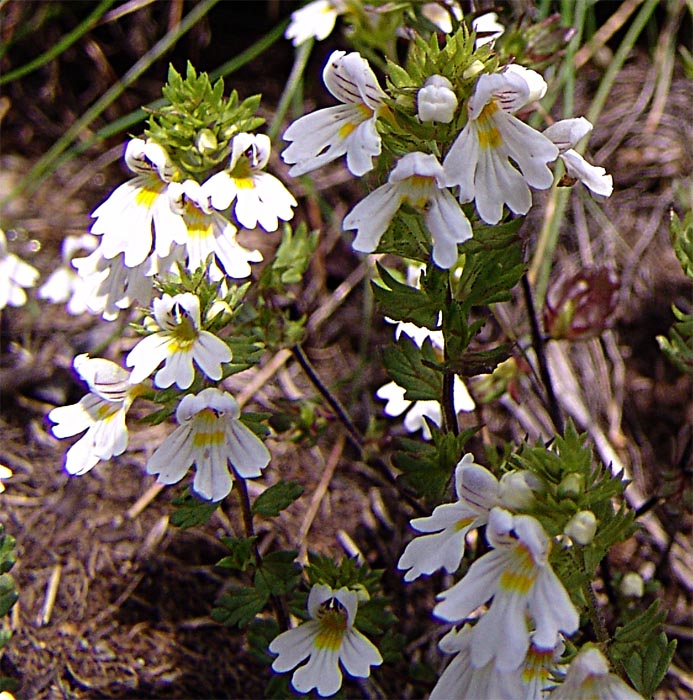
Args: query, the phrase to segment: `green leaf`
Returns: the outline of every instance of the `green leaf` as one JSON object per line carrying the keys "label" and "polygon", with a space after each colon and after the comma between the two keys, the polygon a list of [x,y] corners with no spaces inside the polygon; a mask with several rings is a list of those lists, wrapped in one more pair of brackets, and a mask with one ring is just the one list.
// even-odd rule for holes
{"label": "green leaf", "polygon": [[380,253],[391,253],[409,259],[424,263],[429,262],[431,245],[430,235],[424,225],[420,214],[412,210],[407,210],[406,204],[399,211],[383,236],[382,236],[375,252]]}
{"label": "green leaf", "polygon": [[18,595],[16,591],[14,580],[11,575],[5,573],[0,575],[0,617],[6,615],[14,605],[18,599]]}
{"label": "green leaf", "polygon": [[236,625],[240,628],[247,626],[263,609],[269,599],[269,592],[255,587],[245,587],[233,586],[229,593],[221,596],[217,602],[217,607],[213,608],[211,612],[212,619],[226,626],[232,626]]}
{"label": "green leaf", "polygon": [[415,323],[416,325],[434,330],[438,327],[438,323],[440,311],[440,301],[429,296],[426,292],[399,281],[383,266],[377,263],[378,269],[382,283],[372,282],[373,293],[383,315],[395,320]]}
{"label": "green leaf", "polygon": [[657,336],[657,340],[661,349],[672,363],[684,374],[693,375],[693,315],[685,314],[673,305],[672,310],[678,321],[671,327],[668,340],[665,336]]}
{"label": "green leaf", "polygon": [[671,215],[670,230],[670,238],[676,255],[682,267],[684,272],[689,278],[693,279],[693,212],[688,211],[682,222],[672,209]]}
{"label": "green leaf", "polygon": [[254,581],[257,590],[270,595],[284,595],[289,593],[300,583],[301,567],[295,560],[297,551],[273,551],[263,557],[262,564],[256,571]]}
{"label": "green leaf", "polygon": [[395,344],[387,347],[383,353],[383,360],[385,368],[392,379],[401,387],[405,389],[405,399],[410,401],[427,400],[440,400],[442,396],[442,373],[432,367],[438,364],[440,359],[436,354],[430,339],[426,339],[420,349],[409,337],[403,334]]}
{"label": "green leaf", "polygon": [[172,512],[170,521],[172,525],[185,529],[207,523],[213,513],[219,505],[220,501],[214,502],[204,501],[196,496],[186,487],[182,494],[176,497],[171,501],[175,511]]}
{"label": "green leaf", "polygon": [[296,499],[300,497],[304,489],[302,485],[295,481],[281,481],[268,488],[266,491],[259,495],[253,504],[251,509],[253,514],[271,517],[276,517],[283,510],[292,504]]}
{"label": "green leaf", "polygon": [[[318,243],[319,236],[318,231],[308,232],[305,222],[301,222],[294,232],[288,224],[283,227],[282,240],[276,252],[270,269],[283,285],[300,283],[311,260]],[[263,276],[263,282],[268,281],[266,276]]]}
{"label": "green leaf", "polygon": [[5,573],[11,570],[16,561],[16,541],[11,535],[3,535],[3,528],[0,524],[0,573]]}
{"label": "green leaf", "polygon": [[221,559],[215,566],[241,571],[245,571],[249,565],[253,562],[253,546],[258,537],[256,536],[245,538],[240,538],[222,537],[220,541],[230,550],[231,554]]}
{"label": "green leaf", "polygon": [[268,667],[276,657],[268,652],[269,645],[280,632],[277,622],[272,618],[256,618],[249,624],[246,636],[248,643],[250,653],[257,661]]}

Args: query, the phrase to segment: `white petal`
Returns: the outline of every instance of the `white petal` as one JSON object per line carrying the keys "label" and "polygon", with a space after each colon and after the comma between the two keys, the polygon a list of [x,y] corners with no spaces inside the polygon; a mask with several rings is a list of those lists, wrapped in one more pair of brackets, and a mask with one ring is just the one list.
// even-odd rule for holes
{"label": "white petal", "polygon": [[155,385],[160,388],[168,388],[174,383],[181,389],[187,389],[191,386],[195,376],[193,365],[193,359],[192,348],[188,348],[184,350],[178,350],[167,357],[164,366],[155,374],[154,381]]}
{"label": "white petal", "polygon": [[193,358],[206,376],[214,380],[220,380],[222,376],[222,371],[221,364],[231,361],[231,352],[229,348],[223,341],[207,331],[201,331],[198,338],[193,345]]}
{"label": "white petal", "polygon": [[168,347],[171,341],[170,337],[167,333],[157,332],[140,340],[132,349],[126,357],[126,366],[133,368],[130,377],[131,383],[136,384],[140,383],[147,379],[160,364],[167,359],[169,352]]}
{"label": "white petal", "polygon": [[270,461],[271,455],[261,439],[239,420],[232,420],[227,423],[226,430],[228,442],[228,458],[240,476],[246,478],[257,477]]}
{"label": "white petal", "polygon": [[98,463],[99,458],[94,454],[91,437],[88,432],[68,450],[66,454],[65,468],[68,473],[72,475],[82,475],[89,471]]}
{"label": "white petal", "polygon": [[455,572],[459,566],[464,552],[464,537],[471,527],[471,522],[470,525],[461,529],[449,528],[438,533],[416,537],[408,544],[398,562],[398,569],[408,570],[404,577],[405,582],[412,581],[422,575],[429,575],[443,567],[449,574]]}
{"label": "white petal", "polygon": [[324,697],[332,695],[338,691],[342,683],[342,675],[338,663],[338,652],[321,649],[313,652],[307,664],[301,667],[293,674],[292,683],[295,689],[302,693],[306,693],[315,687],[319,695]]}
{"label": "white petal", "polygon": [[492,596],[497,588],[499,578],[505,569],[507,560],[505,551],[494,550],[484,555],[472,564],[465,577],[449,589],[438,596],[439,602],[434,609],[434,615],[448,621],[457,621],[462,620]]}
{"label": "white petal", "polygon": [[311,620],[289,630],[283,632],[273,639],[268,648],[271,653],[279,655],[272,664],[272,669],[279,673],[285,672],[295,667],[311,654],[314,648],[313,643],[319,629],[319,623]]}
{"label": "white petal", "polygon": [[371,118],[359,124],[351,134],[347,137],[346,144],[347,167],[354,176],[359,177],[372,170],[373,166],[372,160],[381,154],[381,138],[377,131],[375,119]]}
{"label": "white petal", "polygon": [[529,609],[536,627],[533,639],[535,646],[545,649],[553,648],[557,643],[559,630],[570,636],[578,629],[579,621],[578,613],[564,587],[548,564],[540,573],[532,591],[529,603]]}
{"label": "white petal", "polygon": [[348,630],[343,640],[339,655],[341,662],[348,673],[353,677],[363,678],[370,676],[370,667],[382,664],[383,659],[377,648],[360,632],[353,628]]}
{"label": "white petal", "polygon": [[146,466],[146,473],[152,475],[158,475],[157,482],[164,484],[171,484],[179,482],[185,475],[193,463],[192,440],[191,430],[189,426],[180,426],[171,433],[154,452],[149,459]]}
{"label": "white petal", "polygon": [[359,202],[345,218],[342,225],[345,230],[356,229],[358,234],[352,244],[353,249],[360,252],[369,253],[376,249],[380,239],[387,229],[394,215],[401,205],[401,197],[397,190],[397,186],[387,183],[372,192]]}
{"label": "white petal", "polygon": [[584,117],[565,119],[556,122],[544,130],[543,134],[556,145],[561,153],[576,146],[579,141],[593,129],[593,125]]}
{"label": "white petal", "polygon": [[431,233],[433,241],[432,257],[435,264],[444,269],[448,269],[454,265],[458,258],[457,244],[465,241],[472,237],[471,226],[466,216],[452,195],[446,190],[438,190],[435,196],[431,198],[429,210],[425,214],[426,223]]}
{"label": "white petal", "polygon": [[575,151],[569,148],[561,157],[565,165],[568,175],[577,178],[595,194],[607,197],[611,195],[613,191],[613,181],[612,176],[607,174],[604,168],[590,164],[579,154]]}

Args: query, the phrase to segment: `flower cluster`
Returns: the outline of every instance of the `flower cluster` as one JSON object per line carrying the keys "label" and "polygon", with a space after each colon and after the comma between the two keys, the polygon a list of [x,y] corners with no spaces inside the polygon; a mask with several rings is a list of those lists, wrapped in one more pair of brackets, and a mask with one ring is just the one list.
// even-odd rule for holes
{"label": "flower cluster", "polygon": [[[282,154],[293,176],[303,175],[345,155],[347,169],[358,178],[374,169],[374,161],[387,151],[398,160],[388,174],[387,182],[371,192],[348,213],[343,222],[344,230],[356,230],[353,249],[365,253],[374,252],[403,204],[420,213],[431,236],[433,263],[446,270],[454,266],[458,258],[458,245],[472,237],[472,226],[463,204],[473,203],[479,219],[487,224],[497,224],[504,216],[505,207],[515,215],[526,215],[532,204],[531,188],[543,190],[552,186],[555,177],[549,165],[561,158],[569,175],[580,180],[595,194],[609,196],[613,183],[605,171],[586,162],[573,148],[593,127],[585,118],[570,119],[555,123],[542,133],[516,116],[545,95],[547,84],[539,73],[513,63],[492,73],[473,55],[464,77],[475,82],[467,94],[444,75],[432,74],[423,79],[416,92],[415,113],[406,116],[422,123],[452,125],[465,122],[458,134],[448,129],[441,133],[452,135],[450,142],[443,138],[431,152],[410,146],[408,152],[401,152],[404,135],[393,152],[383,134],[405,130],[394,106],[401,107],[394,97],[383,90],[367,60],[355,52],[334,51],[329,58],[322,74],[326,88],[341,104],[304,115],[288,127],[283,138],[291,143]],[[488,37],[491,41],[500,33],[492,28]]]}
{"label": "flower cluster", "polygon": [[242,132],[232,138],[230,160],[226,169],[213,174],[201,183],[189,177],[173,162],[164,148],[152,139],[132,138],[125,147],[124,162],[136,176],[114,190],[108,199],[93,211],[92,233],[100,237],[100,243],[90,255],[73,261],[83,285],[91,292],[88,303],[89,309],[111,319],[134,302],[147,304],[152,300],[154,276],[171,270],[175,262],[183,262],[191,272],[208,263],[211,255],[210,277],[217,281],[226,276],[238,279],[246,277],[251,273],[250,263],[262,261],[261,252],[243,247],[237,240],[238,229],[224,213],[235,200],[234,215],[239,224],[250,229],[259,226],[269,232],[277,230],[280,221],[291,220],[296,201],[278,179],[264,171],[270,156],[270,143],[267,135]]}
{"label": "flower cluster", "polygon": [[27,300],[25,289],[32,287],[36,284],[39,274],[35,268],[7,250],[7,242],[4,231],[0,228],[0,310],[9,305],[15,307],[23,306]]}

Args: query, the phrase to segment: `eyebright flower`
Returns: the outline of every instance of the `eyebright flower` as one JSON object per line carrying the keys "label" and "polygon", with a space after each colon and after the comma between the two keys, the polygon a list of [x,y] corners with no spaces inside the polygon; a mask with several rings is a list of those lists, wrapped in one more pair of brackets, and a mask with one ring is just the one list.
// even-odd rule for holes
{"label": "eyebright flower", "polygon": [[355,176],[361,176],[373,168],[372,159],[381,153],[381,140],[376,128],[376,119],[386,107],[385,102],[386,97],[367,61],[355,52],[336,51],[331,54],[323,71],[323,80],[330,93],[340,101],[341,105],[325,108],[301,117],[289,126],[282,138],[293,143],[281,154],[287,164],[293,164],[288,173],[295,177],[319,168],[346,154],[348,170]]}
{"label": "eyebright flower", "polygon": [[11,469],[4,465],[0,464],[0,493],[3,493],[5,491],[5,487],[4,480],[10,479],[14,475]]}
{"label": "eyebright flower", "polygon": [[610,672],[607,661],[603,654],[595,647],[587,647],[582,649],[570,664],[564,682],[552,691],[547,698],[551,700],[591,700],[595,698],[607,700],[644,700],[641,696],[616,675]]}
{"label": "eyebright flower", "polygon": [[432,258],[436,265],[446,270],[454,265],[458,257],[457,244],[471,238],[472,232],[469,221],[451,193],[445,188],[443,168],[434,155],[414,151],[403,156],[391,172],[387,183],[377,188],[356,205],[343,221],[343,229],[357,229],[357,234],[352,246],[356,251],[368,253],[375,251],[382,236],[386,231],[393,217],[403,203],[407,203],[423,213],[426,224],[431,233],[433,242]]}
{"label": "eyebright flower", "polygon": [[491,508],[500,504],[498,480],[485,468],[474,463],[472,454],[465,454],[455,469],[455,492],[458,499],[455,503],[448,503],[437,506],[430,517],[412,519],[411,525],[415,530],[425,533],[434,533],[415,537],[406,547],[398,563],[398,569],[407,570],[404,581],[412,581],[424,574],[428,575],[443,567],[449,574],[456,571],[460,564],[465,550],[465,537],[469,531],[487,523]]}
{"label": "eyebright flower", "polygon": [[90,392],[76,404],[55,408],[49,412],[48,419],[57,424],[50,429],[57,438],[69,437],[87,431],[66,453],[65,469],[71,475],[81,475],[89,471],[101,460],[106,461],[125,452],[128,442],[128,434],[125,419],[126,414],[141,388],[129,381],[130,375],[117,364],[106,359],[91,358],[85,353],[74,358],[73,365],[76,371],[89,387]]}
{"label": "eyebright flower", "polygon": [[173,173],[173,167],[164,149],[153,141],[134,138],[126,146],[124,158],[129,169],[138,175],[120,186],[90,215],[96,219],[90,232],[102,236],[101,253],[107,260],[124,253],[123,262],[128,268],[143,264],[153,247],[159,257],[168,256],[173,240],[182,240],[185,234],[185,225],[179,215],[172,210],[166,192]]}
{"label": "eyebright flower", "polygon": [[0,228],[0,310],[8,306],[19,307],[26,303],[27,298],[24,289],[33,287],[38,279],[40,273],[34,267],[25,262],[15,255],[8,252],[6,239],[4,231]]}
{"label": "eyebright flower", "polygon": [[193,360],[209,379],[220,380],[222,376],[222,364],[230,362],[232,355],[228,346],[211,332],[200,329],[200,299],[190,292],[173,296],[166,294],[153,301],[154,318],[160,330],[140,340],[127,356],[126,365],[133,368],[131,379],[132,383],[140,383],[150,376],[162,361],[166,364],[155,374],[154,382],[157,387],[166,388],[175,383],[181,389],[189,389],[194,379]]}
{"label": "eyebright flower", "polygon": [[213,501],[222,500],[231,491],[233,480],[228,465],[232,465],[235,475],[244,479],[260,476],[270,459],[270,453],[262,441],[240,421],[240,409],[235,399],[229,393],[213,388],[206,388],[196,395],[186,395],[179,404],[176,411],[176,419],[179,425],[154,452],[147,463],[146,470],[148,474],[158,475],[157,482],[163,484],[174,484],[182,479],[193,464],[197,467],[192,489],[203,498]]}
{"label": "eyebright flower", "polygon": [[475,43],[476,48],[486,44],[493,44],[497,38],[501,36],[505,31],[505,27],[499,22],[497,13],[493,12],[489,12],[483,14],[472,20],[472,28],[477,36]]}
{"label": "eyebright flower", "polygon": [[291,13],[291,21],[285,32],[285,38],[291,40],[294,46],[299,46],[312,37],[318,40],[323,40],[333,31],[338,15],[344,12],[343,3],[338,0],[315,0]]}
{"label": "eyebright flower", "polygon": [[604,168],[590,164],[578,153],[573,148],[581,139],[592,131],[593,125],[583,117],[558,121],[544,130],[543,134],[553,142],[559,149],[559,157],[563,161],[568,176],[580,181],[595,194],[608,197],[613,193],[613,177],[607,174]]}
{"label": "eyebright flower", "polygon": [[64,239],[61,248],[62,264],[50,274],[47,280],[38,290],[38,297],[49,300],[53,303],[66,304],[66,309],[69,314],[78,315],[88,310],[93,293],[92,285],[86,279],[81,277],[71,263],[75,255],[79,251],[93,252],[98,244],[98,239],[90,234],[84,234],[79,236],[69,235]]}
{"label": "eyebright flower", "polygon": [[458,21],[462,19],[463,14],[458,2],[455,0],[440,0],[437,2],[427,2],[422,5],[421,10],[422,15],[437,27],[439,31],[448,34],[452,32],[452,24],[451,15],[455,17]]}
{"label": "eyebright flower", "polygon": [[[251,272],[250,262],[259,262],[263,259],[259,250],[249,250],[240,245],[236,239],[237,228],[211,206],[204,190],[196,181],[190,179],[180,183],[172,183],[169,187],[169,195],[172,209],[182,216],[186,229],[184,242],[187,258],[187,268],[192,271],[205,264],[210,255],[214,256],[210,274],[212,280],[219,281],[225,275],[239,279],[249,276]],[[222,270],[217,267],[216,262],[220,265]]]}
{"label": "eyebright flower", "polygon": [[478,214],[486,223],[495,224],[502,218],[504,203],[516,214],[526,214],[531,205],[531,193],[528,185],[540,189],[547,189],[553,183],[553,176],[546,164],[555,160],[559,152],[557,147],[545,136],[515,117],[514,113],[525,105],[542,97],[547,87],[542,77],[534,71],[512,64],[504,72],[481,75],[468,105],[468,122],[453,144],[443,162],[445,174],[444,183],[448,186],[459,186],[459,202],[475,201]]}
{"label": "eyebright flower", "polygon": [[443,652],[455,655],[442,674],[430,695],[430,700],[448,700],[452,698],[460,700],[542,700],[543,696],[542,692],[549,683],[549,674],[556,666],[556,662],[563,650],[564,645],[561,641],[555,649],[541,650],[531,645],[523,662],[514,670],[501,672],[490,662],[478,668],[472,662],[472,647],[473,643],[472,628],[466,624],[461,630],[451,630],[439,641],[439,647]]}
{"label": "eyebright flower", "polygon": [[358,604],[358,594],[343,587],[335,591],[327,584],[314,584],[309,594],[307,607],[311,619],[277,636],[269,645],[269,653],[278,654],[272,665],[274,671],[280,673],[289,671],[308,658],[308,662],[294,672],[291,683],[299,693],[309,693],[314,687],[320,696],[330,696],[337,692],[342,684],[342,674],[339,663],[351,677],[364,678],[370,676],[370,667],[380,665],[383,660],[378,650],[354,625]]}
{"label": "eyebright flower", "polygon": [[457,97],[452,89],[452,85],[448,79],[440,75],[433,75],[426,79],[424,86],[417,92],[417,115],[422,122],[429,121],[448,123],[452,121],[458,105]]}
{"label": "eyebright flower", "polygon": [[231,158],[228,169],[214,175],[202,185],[202,196],[208,198],[213,208],[219,211],[227,209],[235,199],[234,213],[239,223],[246,228],[254,229],[258,224],[268,232],[275,231],[278,227],[278,218],[288,222],[293,216],[292,207],[298,206],[296,200],[280,181],[272,175],[262,171],[268,162],[271,149],[270,138],[264,134],[240,133],[233,138]]}
{"label": "eyebright flower", "polygon": [[490,607],[473,629],[472,662],[475,667],[480,668],[493,660],[498,671],[509,671],[517,668],[526,654],[530,643],[526,617],[528,613],[534,624],[534,644],[541,649],[553,649],[559,641],[559,631],[570,635],[577,630],[579,621],[578,614],[563,586],[549,564],[550,540],[537,520],[527,515],[513,515],[502,508],[496,507],[491,510],[487,527],[487,538],[493,549],[472,564],[465,577],[451,588],[438,596],[439,602],[433,611],[436,616],[449,621],[460,621],[493,596]]}

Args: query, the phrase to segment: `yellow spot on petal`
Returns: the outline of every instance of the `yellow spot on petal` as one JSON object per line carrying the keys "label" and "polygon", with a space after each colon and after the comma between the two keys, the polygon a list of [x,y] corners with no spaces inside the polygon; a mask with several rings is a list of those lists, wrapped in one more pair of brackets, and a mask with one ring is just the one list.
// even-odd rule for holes
{"label": "yellow spot on petal", "polygon": [[493,118],[499,108],[494,101],[490,101],[483,109],[476,121],[478,138],[481,148],[487,149],[491,148],[496,149],[502,144],[502,138],[499,131],[496,126]]}
{"label": "yellow spot on petal", "polygon": [[520,544],[514,549],[515,559],[512,568],[505,570],[502,574],[499,581],[499,588],[502,590],[523,595],[527,595],[532,588],[536,580],[537,572],[535,565],[530,552],[524,545]]}
{"label": "yellow spot on petal", "polygon": [[459,531],[467,527],[471,524],[474,519],[473,517],[461,518],[456,524],[455,522],[454,530]]}
{"label": "yellow spot on petal", "polygon": [[144,187],[138,191],[135,196],[135,202],[137,205],[148,209],[152,207],[160,194],[161,190],[154,187]]}
{"label": "yellow spot on petal", "polygon": [[250,190],[255,188],[255,184],[252,178],[249,177],[245,178],[235,178],[234,183],[239,190]]}
{"label": "yellow spot on petal", "polygon": [[314,646],[318,649],[326,649],[333,652],[338,651],[341,647],[342,641],[347,629],[347,621],[346,612],[341,606],[334,609],[330,609],[322,608],[320,618],[320,629],[314,640]]}

